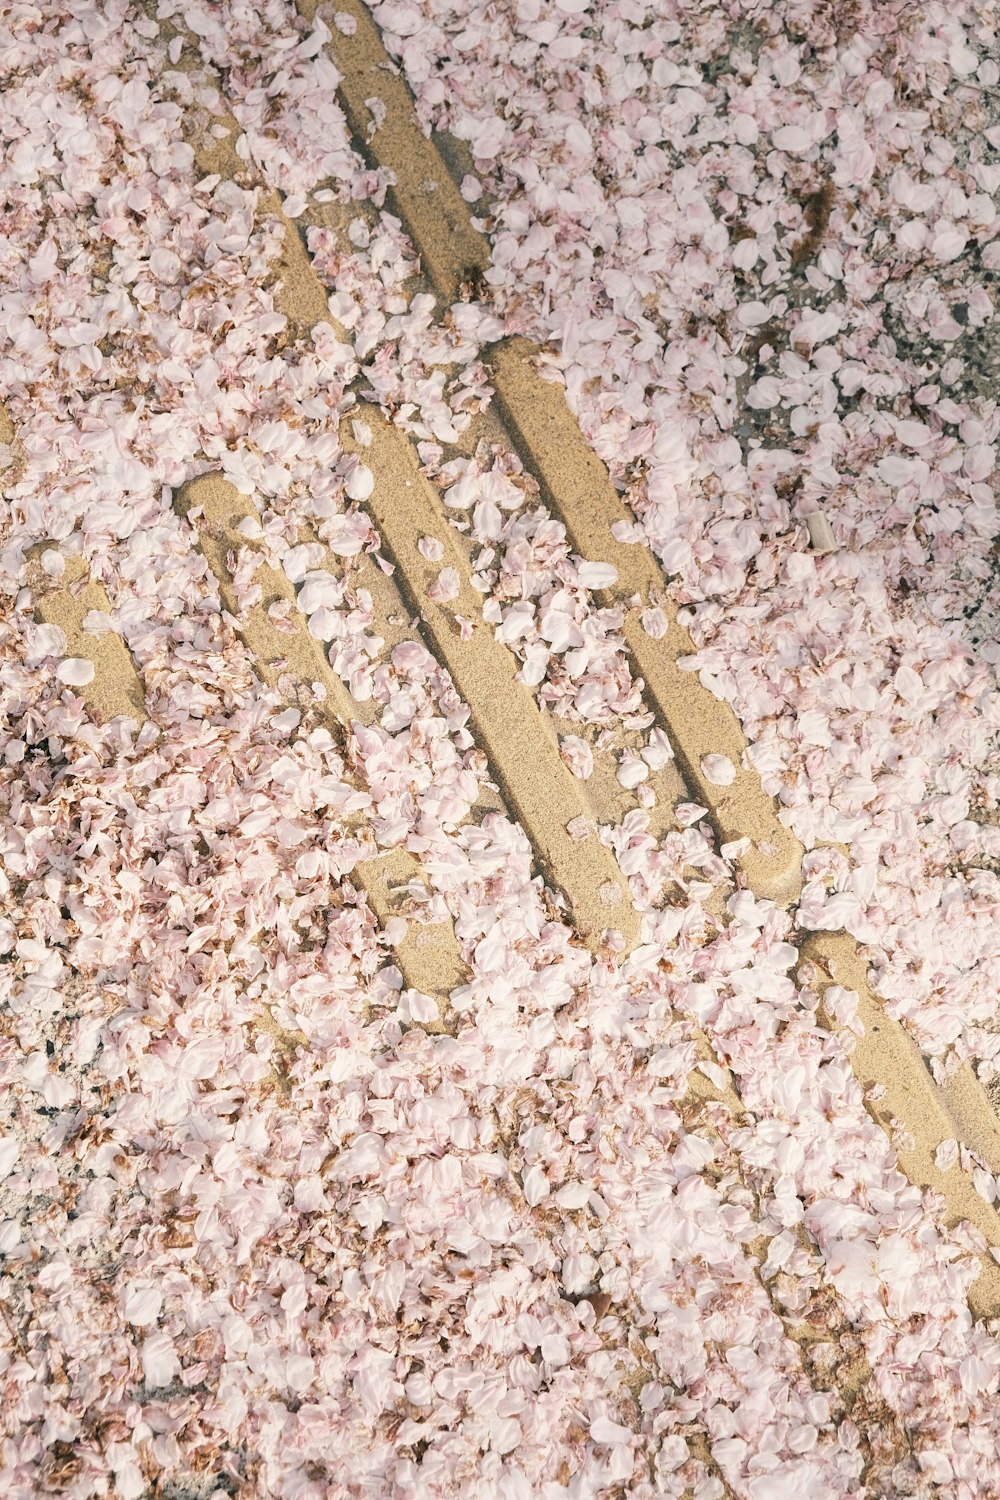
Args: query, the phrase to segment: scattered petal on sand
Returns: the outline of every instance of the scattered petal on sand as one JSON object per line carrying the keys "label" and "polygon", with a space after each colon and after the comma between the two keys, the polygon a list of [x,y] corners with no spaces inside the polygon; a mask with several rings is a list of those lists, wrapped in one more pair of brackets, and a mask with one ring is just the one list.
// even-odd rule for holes
{"label": "scattered petal on sand", "polygon": [[61,683],[75,687],[83,687],[92,682],[95,676],[95,667],[93,662],[86,658],[65,658],[56,669],[56,675]]}

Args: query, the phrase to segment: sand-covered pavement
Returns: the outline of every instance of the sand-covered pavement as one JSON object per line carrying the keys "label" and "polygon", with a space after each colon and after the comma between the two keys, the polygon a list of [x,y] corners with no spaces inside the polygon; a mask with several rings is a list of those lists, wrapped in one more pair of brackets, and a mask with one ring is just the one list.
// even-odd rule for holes
{"label": "sand-covered pavement", "polygon": [[1000,129],[996,9],[984,0],[682,4],[673,0],[391,0],[51,3],[0,9],[0,1497],[342,1500],[725,1500],[1000,1496],[1000,743],[997,434]]}

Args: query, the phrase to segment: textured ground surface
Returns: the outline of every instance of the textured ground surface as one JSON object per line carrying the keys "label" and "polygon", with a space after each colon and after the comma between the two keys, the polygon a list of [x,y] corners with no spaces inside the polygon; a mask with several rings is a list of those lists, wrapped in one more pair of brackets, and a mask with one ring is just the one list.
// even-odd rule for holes
{"label": "textured ground surface", "polygon": [[[988,5],[381,4],[81,4],[3,10],[0,522],[0,1076],[0,1493],[17,1497],[617,1497],[631,1500],[1000,1494],[1000,1234],[996,1098],[1000,809],[995,375],[1000,166],[994,14]],[[805,517],[823,511],[837,548],[810,549]]]}

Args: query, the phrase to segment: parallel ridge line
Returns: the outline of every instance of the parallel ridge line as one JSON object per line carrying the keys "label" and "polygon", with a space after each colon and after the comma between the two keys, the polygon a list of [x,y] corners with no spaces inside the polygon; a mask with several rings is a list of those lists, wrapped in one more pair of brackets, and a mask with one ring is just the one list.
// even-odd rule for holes
{"label": "parallel ridge line", "polygon": [[[126,644],[115,631],[87,632],[82,621],[90,610],[109,614],[112,607],[103,586],[91,580],[80,587],[89,570],[84,557],[64,554],[55,542],[36,544],[28,552],[37,599],[34,616],[42,623],[59,625],[67,637],[65,657],[88,659],[95,668],[93,680],[77,689],[98,724],[122,717],[141,727],[148,722],[143,682]],[[295,598],[293,584],[263,563],[255,578],[264,588],[264,600],[240,621],[240,631],[262,680],[289,701],[290,686],[296,699],[309,693],[312,682],[323,682],[337,705],[317,715],[340,729],[350,725],[350,709],[360,709],[330,667],[299,612],[296,633],[279,634],[266,614],[267,605],[278,598]],[[465,980],[467,974],[451,923],[411,925],[393,953],[406,986],[431,996],[438,1003],[440,1020],[421,1023],[426,1031],[447,1030],[450,992]],[[212,475],[193,481],[177,507],[182,511],[204,504],[210,519],[198,541],[218,581],[223,602],[235,619],[237,610],[225,559],[229,548],[250,545],[234,526],[256,510],[223,477]],[[362,890],[381,927],[400,910],[396,891],[421,877],[419,863],[406,850],[390,850],[358,862],[350,877]],[[37,560],[46,549],[60,552],[66,565],[59,581],[49,580]],[[287,1051],[292,1040],[267,1014],[264,1025]],[[218,524],[220,512],[228,515],[229,529]]]}
{"label": "parallel ridge line", "polygon": [[[337,13],[349,16],[356,29],[348,36],[333,23],[333,37],[327,47],[342,77],[337,93],[352,134],[394,178],[387,194],[390,208],[414,233],[425,273],[448,305],[458,299],[466,282],[473,280],[490,266],[490,248],[470,222],[469,211],[437,149],[416,122],[412,98],[397,66],[384,51],[379,31],[368,11],[354,0],[336,6]],[[312,23],[321,7],[321,0],[296,0],[299,13]],[[376,116],[369,107],[369,99],[380,99],[386,108]]]}
{"label": "parallel ridge line", "polygon": [[[604,951],[604,933],[619,933],[626,953],[639,943],[641,920],[632,905],[628,884],[611,852],[593,836],[581,842],[571,838],[566,825],[588,817],[590,809],[582,790],[561,759],[556,736],[530,691],[514,681],[517,659],[482,620],[481,600],[468,583],[468,568],[433,487],[422,472],[409,439],[372,405],[350,413],[341,424],[341,440],[347,450],[360,451],[350,426],[361,415],[373,431],[373,445],[363,453],[377,480],[368,505],[382,535],[385,550],[398,562],[402,588],[473,717],[474,729],[507,803],[528,834],[539,868],[566,900],[577,931],[593,953]],[[347,334],[327,310],[327,295],[294,225],[283,212],[276,194],[266,191],[259,207],[279,218],[285,230],[283,257],[286,274],[278,305],[293,324],[302,328],[324,320],[348,343]],[[416,545],[422,535],[434,535],[442,543],[462,582],[454,609],[437,606],[415,582],[431,583],[440,569],[425,562]],[[222,116],[231,136],[191,140],[200,168],[236,177],[247,170],[233,143],[239,128],[232,115]],[[330,702],[338,701],[342,723],[359,716],[347,688],[337,678]],[[473,628],[470,641],[462,641],[455,617],[464,616]],[[441,169],[442,191],[456,190],[435,153]],[[245,620],[251,633],[274,627]],[[219,579],[222,559],[217,554],[209,560]],[[317,652],[311,651],[306,660],[316,662]],[[328,677],[337,677],[324,662]]]}
{"label": "parallel ridge line", "polygon": [[[763,793],[758,774],[743,764],[747,742],[731,708],[705,689],[696,673],[679,668],[678,661],[696,649],[666,598],[664,576],[648,547],[617,541],[613,527],[635,525],[600,459],[593,453],[568,407],[562,384],[542,377],[535,366],[536,348],[520,337],[492,347],[487,360],[509,433],[543,487],[543,494],[563,522],[575,551],[586,558],[611,563],[619,574],[615,586],[594,592],[600,606],[624,608],[623,634],[661,721],[666,724],[679,765],[692,792],[707,808],[722,845],[748,840],[750,846],[735,858],[747,885],[758,895],[788,907],[801,893],[802,845],[776,815],[772,800]],[[732,762],[736,779],[725,787],[710,781],[701,764],[708,755],[723,755]],[[656,640],[642,624],[643,609],[658,604],[668,621],[667,635]]]}
{"label": "parallel ridge line", "polygon": [[[621,582],[604,596],[606,602],[621,602],[637,594],[640,606],[627,612],[624,637],[661,714],[681,766],[689,775],[692,791],[704,803],[723,844],[749,839],[747,851],[735,854],[735,862],[756,894],[788,906],[800,894],[802,845],[777,816],[773,800],[763,791],[758,774],[742,763],[747,743],[732,709],[704,688],[695,674],[679,670],[677,659],[696,650],[667,595],[667,580],[649,549],[617,542],[609,529],[615,523],[635,524],[598,457],[587,446],[559,391],[533,373],[526,340],[513,340],[493,348],[487,355],[514,447],[524,455],[544,486],[544,496],[565,526],[576,550],[588,560],[613,562]],[[458,297],[471,264],[484,268],[490,263],[489,243],[478,233],[439,153],[420,127],[409,91],[383,46],[377,27],[359,0],[347,0],[339,9],[351,16],[356,29],[348,36],[335,27],[326,47],[343,79],[338,93],[351,130],[373,164],[387,168],[396,176],[396,206],[419,252],[424,273],[446,307]],[[736,769],[736,782],[725,788],[712,783],[701,770],[702,757],[711,753],[728,755]],[[641,607],[652,600],[660,604],[669,620],[669,636],[659,643],[647,635],[640,622]],[[311,22],[319,8],[318,0],[297,0],[300,13]],[[379,98],[385,107],[373,115],[368,101]],[[437,185],[432,193],[421,188],[429,180]],[[461,229],[453,227],[460,209]]]}
{"label": "parallel ridge line", "polygon": [[83,621],[89,612],[111,613],[111,605],[103,585],[94,581],[83,582],[90,570],[83,556],[64,553],[56,542],[35,545],[29,552],[29,561],[52,549],[64,559],[64,570],[58,581],[50,580],[37,562],[34,581],[35,617],[39,622],[60,626],[66,637],[65,659],[85,659],[94,666],[94,675],[91,681],[77,689],[98,723],[105,724],[118,717],[131,718],[139,728],[147,721],[144,687],[131,655],[121,636],[110,630],[96,633],[83,630]]}
{"label": "parallel ridge line", "polygon": [[[604,598],[619,603],[634,596],[664,607],[670,631],[660,646],[645,633],[635,607],[626,616],[625,635],[693,791],[707,807],[721,839],[732,842],[749,835],[750,848],[736,861],[754,895],[792,905],[801,889],[801,845],[778,818],[775,805],[743,762],[747,742],[733,711],[677,665],[678,657],[695,651],[667,598],[667,579],[646,549],[617,542],[609,528],[632,520],[600,460],[588,448],[557,384],[543,380],[533,365],[533,351],[525,340],[510,340],[486,353],[511,446],[527,460],[578,552],[589,559],[614,563],[620,584]],[[428,280],[447,307],[461,293],[470,265],[489,266],[487,239],[476,230],[439,154],[419,125],[411,95],[361,0],[338,0],[338,10],[355,20],[351,36],[335,27],[325,47],[343,78],[338,93],[353,134],[371,164],[389,168],[398,183],[394,203],[417,248]],[[867,972],[854,939],[844,933],[823,936],[834,948],[803,945],[803,954],[824,955],[859,993],[867,1043],[852,1058],[857,1076],[884,1084],[916,1139],[925,1143],[938,1131],[968,1140],[976,1150],[993,1141],[997,1118],[981,1086],[966,1070],[951,1092],[939,1090],[919,1052],[897,1022],[892,1024],[867,983]],[[939,1173],[925,1144],[899,1157],[911,1182],[944,1194],[949,1222],[966,1219],[989,1228],[988,1245],[1000,1244],[1000,1215],[977,1195],[966,1172]],[[1000,1313],[1000,1283],[996,1264],[987,1253],[971,1301],[980,1314]],[[707,752],[727,755],[738,771],[732,786],[720,788],[705,777],[700,763]],[[436,183],[434,194],[406,188],[415,163],[423,180]],[[321,0],[295,0],[300,13],[311,22]],[[450,220],[462,202],[462,228],[453,233]],[[447,216],[434,206],[448,200]],[[385,106],[372,112],[371,98]]]}
{"label": "parallel ridge line", "polygon": [[[475,736],[485,751],[503,796],[529,836],[540,865],[568,901],[572,923],[592,952],[601,950],[606,929],[620,931],[627,952],[639,942],[641,921],[631,902],[628,885],[611,851],[593,835],[579,842],[566,830],[577,819],[586,819],[589,809],[580,785],[561,759],[556,736],[529,689],[516,681],[517,659],[482,618],[481,598],[470,586],[467,566],[435,490],[423,472],[409,439],[374,406],[363,409],[373,440],[362,452],[376,479],[367,506],[378,528],[384,547],[395,563],[438,659],[447,667],[458,693],[471,711]],[[457,595],[446,603],[437,603],[427,592],[444,569],[451,567],[457,578]],[[417,546],[425,536],[439,541],[445,554],[440,562],[428,563]],[[341,440],[346,449],[359,451],[348,417],[342,425]]]}
{"label": "parallel ridge line", "polygon": [[[217,545],[209,549],[213,550],[215,562],[228,561],[228,559],[222,551],[222,534],[216,531],[216,535],[210,540]],[[277,676],[284,676],[287,669],[280,669],[277,666],[277,660],[280,660],[280,657],[272,657],[263,665],[277,674],[275,678],[277,682]],[[735,1094],[733,1094],[732,1085],[730,1085],[726,1092],[726,1103],[730,1105],[730,1109],[739,1109],[739,1101]],[[215,483],[225,483],[225,482],[220,475],[206,475],[200,480],[192,482],[196,484],[205,482],[203,480],[212,480],[217,482]],[[713,1088],[712,1091],[706,1091],[706,1089],[698,1088],[693,1090],[702,1097],[715,1097],[715,1092]],[[282,647],[285,652],[285,656],[286,660],[289,660],[288,653],[288,642],[289,638],[288,634],[282,633]],[[381,874],[383,880],[385,876],[385,864],[381,861],[373,861],[373,867],[377,867]],[[210,560],[210,564],[216,574],[217,579],[219,579],[220,587],[220,594],[222,594],[223,584],[223,578],[220,574],[215,565]],[[354,717],[360,718],[361,714],[357,711],[362,707],[351,699],[351,703],[349,705],[354,713]],[[589,553],[585,546],[581,546],[574,537],[574,543],[583,555],[594,555],[594,553]],[[342,697],[337,696],[334,693],[334,702],[339,703],[339,708],[345,708]],[[196,508],[196,504],[195,499],[190,498],[190,495],[187,495],[187,501],[190,501],[186,508]],[[715,750],[724,750],[724,745],[717,741],[716,740],[712,746]],[[339,713],[331,706],[330,711],[333,717],[337,717],[337,720],[341,721]],[[267,641],[261,636],[261,644],[263,649],[268,649]],[[597,554],[602,559],[606,558],[606,554],[599,549]],[[243,537],[238,537],[238,544],[247,544]],[[284,591],[280,592],[280,597],[288,598],[288,594]],[[100,604],[91,604],[87,607],[107,607]],[[567,410],[567,419],[570,424],[573,420]],[[706,1452],[706,1460],[711,1460],[711,1452]],[[579,429],[577,429],[577,441],[583,442],[579,434]],[[178,496],[178,508],[181,508],[181,504],[184,504],[180,500],[180,496]],[[312,681],[321,681],[321,677],[317,676]],[[234,509],[234,514],[238,514],[238,505]],[[396,437],[391,438],[391,443],[396,443]],[[223,574],[228,573],[228,568],[223,568]],[[195,517],[192,523],[198,522],[199,517]],[[586,448],[585,444],[583,444],[583,449],[586,452],[590,452]],[[726,1487],[726,1493],[730,1494],[729,1487]],[[238,501],[242,500],[244,496],[238,496]],[[352,0],[345,0],[347,6]],[[391,429],[395,435],[398,429]],[[260,578],[262,573],[258,573],[258,583]],[[708,1052],[708,1043],[706,1043],[706,1052]],[[669,715],[664,715],[665,716],[669,722]],[[637,660],[639,660],[639,654],[636,653]],[[640,661],[640,669],[642,669],[642,661]],[[235,614],[235,610],[231,610],[231,613]],[[231,583],[231,577],[229,577],[229,583]],[[751,880],[751,886],[753,886],[753,880]],[[964,1217],[970,1217],[970,1215],[964,1215]],[[284,221],[288,224],[288,219]],[[371,424],[375,427],[375,422]],[[622,576],[627,576],[627,574],[622,574]],[[292,594],[294,594],[294,589],[292,589]],[[291,613],[289,613],[289,618],[291,618]],[[642,675],[647,675],[644,671]],[[420,988],[425,986],[416,986]],[[298,243],[297,236],[295,239]],[[402,483],[406,483],[404,479]],[[292,586],[290,582],[288,586]],[[474,618],[478,620],[478,616]],[[246,643],[250,643],[248,639]],[[687,649],[691,649],[689,645]],[[303,682],[307,680],[303,678]],[[336,681],[340,681],[338,677]],[[705,798],[707,802],[709,800]],[[982,1200],[978,1201],[982,1203]],[[232,490],[232,486],[230,486]],[[412,452],[411,457],[412,459]]]}
{"label": "parallel ridge line", "polygon": [[[184,484],[175,497],[175,508],[192,524],[202,553],[216,579],[221,600],[251,654],[260,679],[294,707],[309,708],[342,740],[356,722],[372,722],[372,707],[358,702],[331,666],[321,643],[310,634],[305,616],[298,606],[295,586],[283,571],[272,568],[262,557],[252,579],[262,593],[257,602],[241,610],[228,560],[242,548],[260,549],[238,529],[242,521],[261,521],[256,506],[219,472],[209,472]],[[412,924],[394,954],[406,985],[437,1000],[440,1020],[426,1023],[424,1029],[445,1030],[450,992],[464,981],[466,972],[451,923],[435,923],[420,927]],[[360,885],[381,927],[400,910],[393,890],[421,877],[418,861],[406,851],[398,848],[358,862],[350,878]],[[279,630],[267,610],[284,601],[286,630]],[[325,696],[314,693],[317,684]]]}
{"label": "parallel ridge line", "polygon": [[[889,1016],[869,985],[865,963],[854,940],[846,933],[814,932],[800,940],[799,978],[815,987],[821,998],[833,984],[858,994],[858,1016],[865,1033],[855,1043],[850,1059],[854,1073],[866,1094],[880,1085],[880,1098],[865,1100],[870,1115],[891,1135],[898,1125],[912,1144],[896,1144],[900,1168],[912,1183],[937,1192],[946,1202],[945,1222],[950,1227],[965,1219],[984,1237],[988,1249],[980,1258],[983,1269],[970,1289],[969,1304],[975,1316],[994,1317],[1000,1307],[1000,1267],[989,1252],[1000,1247],[1000,1215],[976,1190],[969,1174],[957,1165],[943,1172],[933,1159],[936,1146],[948,1138],[962,1140],[983,1155],[996,1152],[996,1117],[992,1129],[984,1113],[993,1114],[978,1083],[967,1073],[964,1082],[975,1086],[964,1092],[965,1118],[960,1120],[950,1107],[949,1093],[935,1084],[918,1048],[901,1023]],[[819,1020],[831,1030],[836,1029],[821,1003]]]}
{"label": "parallel ridge line", "polygon": [[[254,576],[263,591],[262,607],[242,616],[231,588],[227,552],[248,545],[248,539],[236,529],[242,519],[260,519],[255,506],[219,473],[209,472],[181,489],[174,502],[180,513],[207,506],[202,524],[196,527],[200,547],[219,584],[221,595],[258,667],[262,681],[283,695],[288,686],[312,704],[319,718],[349,734],[353,722],[372,723],[372,705],[358,702],[331,667],[319,643],[310,635],[290,579],[264,564]],[[410,924],[406,935],[393,951],[406,987],[431,996],[438,1004],[439,1020],[421,1023],[432,1033],[452,1029],[450,994],[468,975],[451,922]],[[275,217],[285,230],[279,268],[285,291],[279,303],[293,327],[303,331],[325,321],[342,340],[346,333],[328,311],[328,295],[314,269],[294,223],[284,213],[278,193],[260,186],[257,213]],[[418,860],[401,848],[358,862],[350,878],[361,887],[381,928],[401,911],[397,891],[417,880],[423,884]],[[241,130],[226,105],[213,119],[229,131],[222,137],[202,131],[187,133],[201,171],[241,181],[254,174],[234,148]],[[266,613],[268,604],[284,598],[291,607],[287,621],[296,627],[294,632],[278,632]],[[199,55],[186,33],[179,32],[189,45],[179,65]],[[313,700],[312,683],[321,682],[327,693],[324,703]],[[268,664],[284,659],[288,665],[277,670]]]}

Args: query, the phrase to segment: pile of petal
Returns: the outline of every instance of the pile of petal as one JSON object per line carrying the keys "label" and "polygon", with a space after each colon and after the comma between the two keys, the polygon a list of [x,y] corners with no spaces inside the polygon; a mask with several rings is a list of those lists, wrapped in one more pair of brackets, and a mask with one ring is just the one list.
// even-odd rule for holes
{"label": "pile of petal", "polygon": [[[996,405],[982,360],[997,252],[993,34],[987,5],[787,4],[751,22],[740,5],[392,2],[375,9],[427,121],[468,141],[478,176],[465,190],[494,233],[487,301],[456,307],[446,327],[408,283],[415,254],[345,130],[323,21],[307,26],[287,3],[18,4],[0,24],[5,234],[0,241],[0,383],[11,419],[0,549],[0,1254],[0,1492],[21,1497],[541,1497],[980,1496],[1000,1489],[1000,1342],[967,1311],[980,1243],[908,1184],[850,1069],[852,997],[836,998],[840,1035],[818,1024],[818,995],[796,983],[789,917],[735,889],[699,808],[683,804],[675,833],[653,838],[639,771],[670,753],[652,726],[622,769],[637,806],[605,830],[645,916],[644,942],[624,964],[590,958],[535,875],[525,832],[501,813],[467,817],[488,775],[449,676],[417,641],[387,648],[355,563],[380,544],[363,508],[371,476],[338,439],[357,375],[410,432],[475,546],[485,616],[520,656],[522,678],[581,732],[563,737],[563,758],[585,777],[595,734],[641,709],[613,614],[512,455],[446,456],[486,386],[482,342],[520,328],[551,342],[585,432],[608,462],[688,611],[701,676],[740,713],[765,783],[811,849],[802,923],[850,930],[870,946],[883,996],[937,1063],[996,1059],[999,652],[974,626],[992,606]],[[290,704],[263,686],[172,494],[189,477],[219,467],[260,507],[260,534],[232,560],[240,607],[254,604],[259,557],[284,570],[333,667],[376,718],[339,739],[321,721],[322,695]],[[451,920],[469,970],[442,1035],[422,1015],[354,877],[360,859],[403,845],[423,866],[402,922]],[[57,627],[37,623],[30,577],[37,543],[49,580],[76,554],[111,602],[83,628],[120,634],[143,680],[147,722],[96,727],[86,708],[87,671]],[[283,225],[261,204],[274,189],[292,218],[325,205],[348,216],[350,250],[316,219],[306,234],[340,328],[294,329],[278,305]],[[234,117],[242,176],[198,172],[191,132],[223,141]],[[823,507],[842,549],[820,559],[808,552],[804,515]]]}

